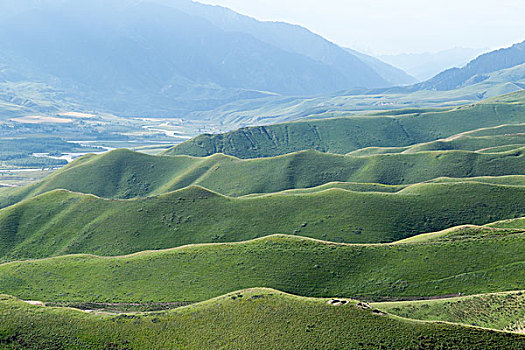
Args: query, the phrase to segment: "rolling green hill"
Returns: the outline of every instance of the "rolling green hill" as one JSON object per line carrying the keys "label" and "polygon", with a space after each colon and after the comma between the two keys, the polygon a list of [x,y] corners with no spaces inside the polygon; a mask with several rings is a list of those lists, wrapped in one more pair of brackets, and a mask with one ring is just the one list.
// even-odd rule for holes
{"label": "rolling green hill", "polygon": [[191,187],[159,196],[142,199],[124,200],[109,200],[62,190],[53,191],[0,210],[0,260],[40,258],[71,253],[92,253],[100,255],[118,255],[197,243],[236,242],[274,234],[291,234],[338,242],[361,243],[391,242],[426,232],[432,232],[463,224],[485,224],[499,220],[525,216],[525,187],[460,182],[456,183],[433,183],[414,185],[394,193],[382,192],[361,192],[342,190],[335,184],[334,188],[320,191],[289,191],[282,193],[241,198],[226,197],[200,187]]}
{"label": "rolling green hill", "polygon": [[518,349],[525,344],[525,336],[514,334],[442,323],[428,323],[410,320],[379,313],[353,301],[341,306],[328,305],[329,299],[302,298],[267,289],[252,289],[240,291],[195,305],[170,312],[142,314],[105,315],[88,314],[69,309],[49,308],[28,305],[17,299],[7,296],[0,296],[0,313],[3,321],[0,325],[0,347],[7,349],[23,348],[28,349],[156,349],[306,349],[456,349],[468,350],[489,349]]}
{"label": "rolling green hill", "polygon": [[438,178],[428,181],[430,183],[443,183],[472,182],[476,182],[490,184],[502,185],[521,186],[525,186],[525,176],[521,175],[511,175],[507,176],[498,176],[494,177],[488,176],[483,177],[467,178],[454,178],[444,177]]}
{"label": "rolling green hill", "polygon": [[[152,156],[125,150],[114,151],[101,155],[87,155],[39,182],[27,187],[0,194],[0,203],[2,207],[36,195],[57,189],[66,189],[71,191],[97,195],[101,197],[122,199],[158,195],[193,185],[202,186],[225,195],[236,196],[258,193],[270,193],[291,189],[310,188],[333,182],[376,183],[390,185],[402,185],[418,183],[440,177],[453,177],[460,178],[486,176],[525,175],[525,164],[524,147],[506,152],[484,153],[465,151],[443,151],[372,155],[360,157],[329,154],[312,151],[305,151],[269,158],[243,160],[219,154],[203,158],[184,156]],[[383,190],[377,186],[371,189]]]}
{"label": "rolling green hill", "polygon": [[489,328],[512,331],[525,331],[525,292],[523,291],[491,294],[486,294],[471,296],[446,299],[417,301],[410,301],[383,303],[376,303],[372,305],[388,313],[415,319],[433,321],[443,321],[466,324],[482,327]]}
{"label": "rolling green hill", "polygon": [[441,231],[422,234],[394,242],[391,244],[405,244],[428,243],[438,243],[459,241],[467,239],[481,239],[502,237],[507,234],[519,232],[525,229],[525,227],[498,227],[493,224],[489,224],[484,226],[467,225],[458,226],[447,229]]}
{"label": "rolling green hill", "polygon": [[438,140],[405,147],[372,147],[360,149],[349,153],[348,155],[359,156],[365,156],[375,154],[398,153],[415,153],[425,151],[464,150],[468,151],[489,152],[494,152],[503,147],[508,147],[512,150],[525,147],[525,124],[517,124],[515,125],[504,125],[492,128],[484,128],[452,136],[446,139]]}
{"label": "rolling green hill", "polygon": [[498,126],[504,124],[516,124],[524,122],[525,102],[525,92],[521,91],[512,94],[487,100],[481,103],[436,111],[432,111],[414,109],[383,112],[376,115],[302,121],[267,126],[243,128],[229,133],[214,135],[205,134],[174,147],[165,153],[171,155],[182,154],[198,156],[205,156],[217,153],[222,153],[242,158],[250,158],[274,156],[302,150],[313,149],[325,152],[344,154],[364,147],[399,147],[432,141],[475,129]]}
{"label": "rolling green hill", "polygon": [[357,245],[338,244],[290,236],[273,236],[241,243],[198,245],[112,258],[87,255],[73,255],[46,259],[0,264],[0,292],[26,299],[59,302],[187,302],[200,301],[236,290],[258,286],[274,288],[298,295],[317,297],[350,297],[373,300],[436,296],[454,294],[474,294],[523,289],[525,278],[525,234],[521,231],[506,231],[497,235],[485,234],[467,236],[456,240],[444,240],[433,243]]}
{"label": "rolling green hill", "polygon": [[186,0],[4,0],[0,2],[0,200],[0,350],[276,349],[393,350],[525,350],[525,42],[480,56],[464,67],[447,70],[426,82],[396,87],[395,81],[410,81],[406,74],[371,57],[341,48],[301,27],[275,22],[260,22],[227,9]]}
{"label": "rolling green hill", "polygon": [[514,219],[504,220],[490,224],[488,226],[496,228],[503,228],[520,229],[524,229],[525,227],[525,218],[518,218]]}

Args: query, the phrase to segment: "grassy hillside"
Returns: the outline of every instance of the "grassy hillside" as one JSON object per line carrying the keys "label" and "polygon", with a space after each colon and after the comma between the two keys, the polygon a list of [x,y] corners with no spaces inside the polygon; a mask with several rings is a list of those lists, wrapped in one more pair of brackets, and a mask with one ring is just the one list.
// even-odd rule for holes
{"label": "grassy hillside", "polygon": [[[344,182],[329,182],[319,186],[313,187],[294,189],[287,190],[271,193],[272,194],[304,194],[315,193],[325,191],[332,189],[340,189],[355,192],[367,192],[390,193],[398,192],[411,185],[389,185],[374,183],[345,182]],[[238,197],[239,198],[253,198],[263,196],[269,194],[254,193]],[[474,181],[477,179],[483,179],[481,178],[477,177],[471,179]],[[522,186],[520,183],[518,186]]]}
{"label": "grassy hillside", "polygon": [[422,152],[407,154],[384,154],[359,157],[329,154],[312,151],[305,151],[269,158],[244,160],[219,154],[204,158],[197,158],[185,156],[152,156],[125,150],[112,151],[106,154],[85,156],[41,181],[27,187],[0,194],[0,203],[4,206],[55,189],[63,189],[110,198],[131,198],[162,194],[191,185],[199,185],[225,195],[236,196],[257,193],[271,193],[290,189],[309,188],[333,182],[379,183],[389,185],[412,184],[440,177],[455,177],[460,178],[486,176],[525,175],[525,148],[506,152],[486,153],[459,151]]}
{"label": "grassy hillside", "polygon": [[518,218],[514,219],[504,220],[501,221],[489,224],[488,226],[496,228],[500,228],[521,229],[525,229],[525,218]]}
{"label": "grassy hillside", "polygon": [[525,227],[517,228],[507,228],[493,227],[494,224],[484,225],[486,226],[465,225],[459,226],[436,232],[422,234],[394,242],[393,244],[404,244],[427,243],[436,243],[451,242],[469,239],[482,239],[503,237],[509,234],[518,233],[525,229]]}
{"label": "grassy hillside", "polygon": [[525,291],[491,294],[485,294],[472,296],[435,300],[394,302],[373,304],[373,306],[389,313],[414,319],[434,321],[443,321],[466,324],[482,327],[489,328],[512,331],[520,331],[525,333]]}
{"label": "grassy hillside", "polygon": [[507,176],[500,176],[494,177],[490,176],[469,178],[457,178],[443,177],[434,179],[426,182],[437,183],[441,183],[476,182],[490,184],[500,185],[521,186],[525,186],[525,176],[519,175],[511,175]]}
{"label": "grassy hillside", "polygon": [[358,156],[365,156],[374,154],[397,153],[414,153],[426,151],[462,150],[484,152],[493,152],[497,150],[501,151],[504,146],[510,150],[522,148],[525,144],[525,124],[517,124],[515,125],[505,125],[492,128],[484,128],[455,135],[445,139],[428,142],[405,147],[371,147],[358,150],[349,153],[349,155]]}
{"label": "grassy hillside", "polygon": [[0,296],[0,313],[4,316],[0,328],[0,347],[7,349],[23,348],[28,349],[162,349],[170,348],[185,349],[343,349],[454,349],[471,350],[496,348],[501,349],[518,349],[525,344],[525,337],[520,335],[440,323],[427,323],[399,318],[364,309],[352,301],[342,306],[329,305],[327,299],[302,298],[267,289],[251,289],[237,292],[199,304],[173,311],[159,313],[120,315],[103,315],[87,314],[74,310],[31,306],[9,296]]}
{"label": "grassy hillside", "polygon": [[499,220],[525,216],[525,187],[493,185],[473,182],[469,183],[434,183],[414,185],[394,193],[348,191],[337,188],[317,192],[310,191],[289,192],[243,198],[226,197],[199,187],[192,187],[155,197],[130,200],[104,200],[91,195],[77,194],[62,190],[53,191],[10,207],[0,210],[0,260],[36,258],[73,253],[92,253],[100,255],[119,255],[145,250],[169,248],[196,243],[235,242],[275,234],[291,234],[339,242],[362,243],[390,242],[427,232],[432,232],[463,224],[485,224]]}
{"label": "grassy hillside", "polygon": [[462,239],[419,244],[353,245],[337,244],[290,236],[273,236],[248,242],[190,246],[162,251],[148,252],[127,256],[110,258],[87,255],[75,255],[46,259],[0,264],[0,292],[26,299],[59,302],[181,302],[200,301],[236,290],[258,286],[274,288],[298,295],[320,297],[350,297],[375,300],[435,296],[461,293],[472,294],[524,289],[525,276],[525,236],[523,231],[511,231],[498,235],[486,235],[466,237]]}
{"label": "grassy hillside", "polygon": [[174,147],[165,153],[171,155],[182,154],[200,156],[222,153],[242,158],[250,158],[274,156],[309,149],[314,149],[325,152],[344,154],[364,147],[397,147],[432,141],[475,129],[498,126],[504,124],[518,124],[524,122],[523,115],[525,108],[525,92],[521,91],[502,98],[489,99],[481,103],[436,111],[430,111],[414,109],[383,112],[377,115],[303,121],[266,126],[245,128],[225,134],[213,135],[205,134]]}
{"label": "grassy hillside", "polygon": [[11,197],[4,197],[5,202],[16,202],[22,198],[56,189],[68,189],[79,192],[91,193],[103,197],[128,198],[149,195],[161,186],[180,175],[198,163],[197,159],[190,157],[158,157],[122,149],[99,155],[90,154],[82,157],[60,170],[45,178],[44,180],[11,193]]}
{"label": "grassy hillside", "polygon": [[495,127],[486,128],[482,128],[468,132],[458,135],[459,136],[485,137],[496,136],[504,136],[521,135],[525,133],[525,124],[511,124],[507,125],[502,125]]}

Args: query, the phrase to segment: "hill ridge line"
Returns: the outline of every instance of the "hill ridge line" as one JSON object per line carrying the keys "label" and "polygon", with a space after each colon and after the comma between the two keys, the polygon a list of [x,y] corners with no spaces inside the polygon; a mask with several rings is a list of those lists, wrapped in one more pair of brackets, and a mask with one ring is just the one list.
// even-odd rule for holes
{"label": "hill ridge line", "polygon": [[[348,301],[352,307],[360,303],[359,299],[342,297],[314,297],[304,296],[282,291],[274,288],[262,287],[251,287],[234,291],[201,301],[171,309],[166,311],[169,314],[185,312],[186,310],[206,308],[211,304],[240,294],[253,294],[262,293],[268,296],[275,294],[295,299],[299,302],[314,301],[327,301],[335,299]],[[492,328],[477,326],[469,324],[438,320],[436,321],[422,320],[399,316],[388,312],[383,312],[385,317],[407,321],[416,324],[421,324],[438,325],[443,324],[470,329],[482,330],[497,333],[522,335],[521,333],[510,331]],[[86,312],[77,308],[62,306],[32,305],[26,306],[37,309],[62,310],[66,310],[84,315]],[[510,291],[489,293],[485,293],[463,296],[466,297],[478,297],[492,295],[502,295],[523,292],[521,289],[516,291]],[[141,312],[124,312],[123,315],[131,315],[139,313],[146,315],[154,315],[159,311],[143,311]],[[17,302],[26,303],[26,301],[15,296],[7,294],[0,294],[0,297],[6,297]],[[411,301],[414,302],[424,302],[443,299],[432,299],[426,300],[421,300]],[[458,299],[464,297],[456,297],[452,298],[442,298],[448,300]],[[381,304],[381,302],[369,303],[373,306],[377,304]]]}
{"label": "hill ridge line", "polygon": [[191,248],[224,246],[225,247],[229,246],[255,243],[261,241],[270,241],[275,238],[282,238],[302,242],[311,242],[322,245],[353,247],[370,247],[389,246],[410,245],[433,244],[433,242],[404,242],[414,238],[427,236],[431,235],[451,232],[465,228],[476,228],[485,229],[496,232],[502,232],[515,231],[515,233],[523,233],[525,230],[508,228],[489,227],[476,225],[467,224],[452,227],[447,229],[435,232],[424,233],[397,241],[385,243],[349,243],[328,241],[299,235],[281,234],[272,234],[247,240],[240,241],[209,243],[198,243],[182,245],[177,247],[153,250],[145,250],[129,254],[110,256],[104,256],[84,253],[60,255],[33,259],[17,260],[0,263],[0,266],[36,261],[43,261],[66,258],[76,257],[80,258],[111,259],[130,258],[145,255],[158,254],[188,249]]}

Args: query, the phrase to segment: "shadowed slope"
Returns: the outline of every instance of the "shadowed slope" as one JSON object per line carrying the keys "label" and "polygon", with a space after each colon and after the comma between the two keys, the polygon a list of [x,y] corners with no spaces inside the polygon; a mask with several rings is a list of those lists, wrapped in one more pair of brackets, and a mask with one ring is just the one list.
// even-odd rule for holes
{"label": "shadowed slope", "polygon": [[484,128],[455,135],[445,139],[428,142],[405,147],[375,147],[365,148],[351,152],[347,155],[360,156],[366,156],[374,154],[399,153],[415,153],[425,151],[435,151],[458,150],[485,152],[491,153],[512,150],[518,150],[525,146],[525,124],[518,124],[514,125],[504,125],[492,128]]}
{"label": "shadowed slope", "polygon": [[164,153],[169,155],[182,154],[204,156],[216,153],[222,153],[244,158],[268,157],[308,149],[314,149],[326,152],[344,154],[364,147],[401,147],[448,137],[460,133],[485,127],[492,127],[504,124],[516,124],[524,122],[525,102],[525,91],[487,100],[481,103],[436,111],[431,111],[414,109],[383,112],[376,115],[304,121],[241,129],[224,134],[212,135],[205,134],[174,147]]}
{"label": "shadowed slope", "polygon": [[45,257],[70,253],[93,253],[101,255],[117,255],[152,249],[170,248],[191,243],[234,242],[274,234],[294,234],[333,241],[363,243],[390,242],[427,232],[431,232],[463,224],[485,224],[499,220],[525,216],[525,187],[460,182],[456,183],[434,183],[414,185],[394,193],[364,192],[348,191],[336,188],[317,192],[289,192],[243,198],[226,197],[200,187],[192,187],[155,197],[130,200],[105,200],[89,195],[77,194],[62,190],[53,191],[10,207],[0,210],[0,259],[7,260]]}
{"label": "shadowed slope", "polygon": [[258,193],[271,193],[290,189],[309,188],[333,182],[379,183],[389,185],[406,185],[430,180],[439,177],[468,177],[514,175],[525,175],[525,156],[522,148],[506,152],[483,153],[460,151],[411,152],[407,154],[384,154],[359,157],[328,154],[312,151],[304,151],[270,158],[242,160],[220,154],[204,158],[197,158],[186,156],[151,156],[124,150],[113,151],[102,155],[89,155],[82,158],[33,185],[0,194],[0,204],[6,206],[26,198],[56,189],[66,189],[71,191],[92,194],[107,198],[135,198],[161,194],[193,185],[199,185],[225,195],[236,196]]}

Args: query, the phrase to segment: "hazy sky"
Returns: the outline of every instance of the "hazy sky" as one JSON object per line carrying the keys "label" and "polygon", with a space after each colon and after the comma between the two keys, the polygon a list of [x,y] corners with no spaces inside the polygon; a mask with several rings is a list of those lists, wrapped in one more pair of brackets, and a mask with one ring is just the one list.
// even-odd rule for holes
{"label": "hazy sky", "polygon": [[525,40],[525,0],[358,0],[199,0],[199,2],[221,5],[261,20],[279,20],[301,25],[341,45],[375,54],[388,54],[392,53],[437,51],[455,47],[484,48],[494,49]]}

